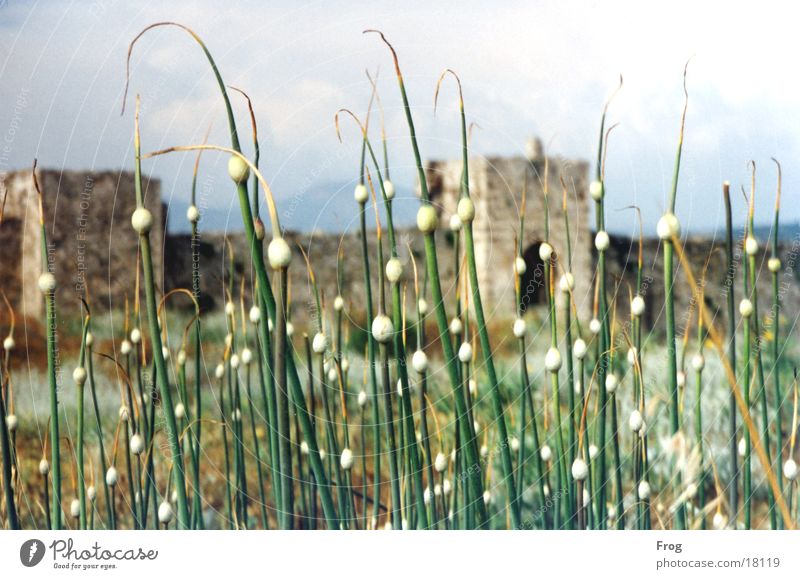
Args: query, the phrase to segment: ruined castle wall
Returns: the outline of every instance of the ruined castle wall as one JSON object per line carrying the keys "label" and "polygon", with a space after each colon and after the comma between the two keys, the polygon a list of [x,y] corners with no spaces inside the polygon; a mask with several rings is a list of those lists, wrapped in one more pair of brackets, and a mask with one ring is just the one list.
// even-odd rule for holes
{"label": "ruined castle wall", "polygon": [[[130,225],[130,216],[135,208],[134,179],[132,172],[82,172],[39,169],[37,175],[42,190],[49,260],[58,282],[57,303],[61,311],[77,311],[80,305],[79,299],[88,289],[93,309],[123,308],[126,296],[132,298],[135,286],[138,237]],[[22,280],[15,306],[27,316],[41,317],[44,305],[36,283],[42,270],[38,201],[29,170],[7,174],[5,182],[8,197],[6,203],[6,217],[22,222],[23,237],[15,248],[4,249],[3,270],[8,276]],[[155,225],[151,233],[154,260],[157,270],[161,263],[165,224],[160,196],[160,182],[145,180],[146,205],[153,212]]]}
{"label": "ruined castle wall", "polygon": [[[521,157],[513,158],[474,158],[470,163],[470,191],[477,211],[473,227],[479,280],[487,311],[503,316],[513,315],[515,300],[513,270],[522,190],[526,189],[525,228],[522,249],[531,270],[537,267],[536,246],[545,239],[544,222],[544,160],[533,162]],[[578,310],[588,316],[592,300],[584,296],[591,293],[591,241],[587,195],[588,164],[560,159],[548,159],[549,221],[549,239],[560,259],[557,279],[567,262],[567,239],[562,202],[562,178],[567,187],[570,234],[573,255],[571,267],[577,281]],[[439,208],[445,228],[451,214],[456,211],[462,167],[461,161],[431,161],[425,166],[433,202]],[[526,283],[522,294],[535,292]]]}

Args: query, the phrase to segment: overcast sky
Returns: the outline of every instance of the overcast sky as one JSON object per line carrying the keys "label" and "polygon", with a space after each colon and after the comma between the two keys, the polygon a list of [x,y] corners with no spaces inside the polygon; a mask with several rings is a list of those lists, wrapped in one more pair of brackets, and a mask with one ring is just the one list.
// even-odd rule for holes
{"label": "overcast sky", "polygon": [[[147,23],[175,19],[200,33],[215,56],[226,83],[246,89],[254,99],[262,141],[262,168],[277,194],[285,225],[298,229],[349,227],[353,216],[352,189],[358,166],[357,136],[351,125],[345,133],[345,145],[338,144],[333,123],[334,111],[345,106],[363,114],[371,91],[364,70],[380,71],[380,90],[386,113],[393,181],[408,195],[414,187],[411,152],[388,51],[375,37],[360,34],[367,27],[381,28],[398,49],[414,112],[423,157],[448,158],[459,155],[454,86],[446,85],[436,118],[432,109],[435,82],[443,68],[454,68],[463,79],[468,119],[478,124],[472,145],[474,155],[522,154],[528,136],[538,134],[553,154],[588,159],[595,157],[601,109],[622,72],[626,84],[611,108],[609,122],[621,124],[612,135],[607,167],[609,229],[630,232],[631,212],[615,210],[639,203],[651,231],[662,211],[669,188],[683,98],[681,79],[684,62],[693,55],[688,78],[690,99],[677,211],[685,228],[704,232],[722,225],[721,181],[730,179],[742,214],[740,187],[749,183],[747,160],[758,162],[758,222],[769,221],[775,190],[773,155],[784,162],[785,221],[798,220],[800,205],[793,200],[800,183],[800,96],[796,73],[796,20],[770,4],[726,3],[724,10],[697,2],[670,2],[656,8],[641,2],[381,2],[182,1],[158,2],[89,1],[83,2],[0,0],[0,171],[29,166],[35,156],[43,166],[80,169],[132,167],[132,114],[120,117],[126,49],[130,41]],[[142,134],[144,150],[199,142],[212,121],[211,142],[229,145],[221,99],[201,51],[183,31],[161,28],[142,39],[134,53],[131,92],[142,97]],[[230,227],[239,220],[223,157],[209,153],[202,165],[203,204],[224,211],[233,206]],[[187,202],[193,157],[184,154],[147,162],[144,169],[162,179],[164,199]],[[241,101],[235,101],[242,135],[249,134],[247,115]]]}

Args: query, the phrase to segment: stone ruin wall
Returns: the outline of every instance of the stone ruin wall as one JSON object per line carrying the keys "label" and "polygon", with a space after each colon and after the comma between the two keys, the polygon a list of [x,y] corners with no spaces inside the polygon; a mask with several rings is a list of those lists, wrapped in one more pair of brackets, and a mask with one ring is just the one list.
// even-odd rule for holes
{"label": "stone ruin wall", "polygon": [[[83,172],[37,169],[37,176],[42,191],[49,259],[57,280],[57,302],[60,312],[75,312],[79,310],[81,298],[88,287],[92,307],[101,310],[124,308],[126,295],[132,299],[136,284],[136,266],[138,239],[130,224],[130,217],[135,207],[133,172]],[[36,284],[42,268],[38,201],[30,170],[6,174],[3,184],[6,193],[5,218],[0,236],[3,241],[2,265],[3,287],[17,313],[32,318],[42,318],[45,304]],[[143,182],[147,207],[153,212],[155,225],[151,232],[154,262],[158,268],[161,262],[165,225],[158,179]]]}

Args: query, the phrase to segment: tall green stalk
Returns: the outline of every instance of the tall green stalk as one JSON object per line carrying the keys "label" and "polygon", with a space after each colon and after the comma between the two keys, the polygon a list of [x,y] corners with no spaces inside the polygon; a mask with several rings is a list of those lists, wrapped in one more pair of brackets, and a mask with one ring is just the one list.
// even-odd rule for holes
{"label": "tall green stalk", "polygon": [[50,269],[46,229],[44,223],[43,194],[40,188],[36,172],[37,161],[33,161],[32,178],[38,195],[41,245],[42,273],[39,279],[39,288],[44,295],[46,313],[47,351],[48,364],[47,368],[50,398],[51,477],[52,481],[51,514],[51,530],[58,530],[62,528],[61,500],[62,492],[60,450],[58,386],[56,374],[57,338],[56,305],[55,301],[56,279]]}
{"label": "tall green stalk", "polygon": [[[185,475],[182,449],[174,411],[166,364],[163,354],[161,336],[157,311],[153,262],[149,235],[153,220],[152,215],[144,206],[141,171],[141,152],[137,111],[135,122],[135,187],[137,208],[132,221],[139,236],[145,285],[145,299],[153,358],[160,389],[162,408],[166,424],[172,461],[172,470],[175,488],[177,492],[178,525],[180,529],[190,529],[190,519],[186,494]],[[137,222],[137,212],[140,218]]]}
{"label": "tall green stalk", "polygon": [[[396,53],[382,34],[378,32],[391,51],[399,87],[420,183],[422,206],[418,215],[418,225],[423,224],[426,265],[431,286],[432,300],[447,370],[456,403],[456,410],[463,440],[463,446],[466,450],[466,463],[462,473],[472,488],[474,497],[483,497],[483,487],[482,472],[474,429],[470,421],[464,419],[468,414],[464,389],[458,378],[457,361],[448,328],[448,320],[443,298],[436,251],[435,236],[435,211],[431,204],[426,177],[418,145],[411,111]],[[486,506],[482,500],[475,500],[475,506],[479,516],[479,526],[484,526],[488,519]]]}

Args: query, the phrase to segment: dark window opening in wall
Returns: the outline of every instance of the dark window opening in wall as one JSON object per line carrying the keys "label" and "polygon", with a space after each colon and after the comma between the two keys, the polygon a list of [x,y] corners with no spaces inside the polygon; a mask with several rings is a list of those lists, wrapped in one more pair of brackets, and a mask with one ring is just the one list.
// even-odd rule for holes
{"label": "dark window opening in wall", "polygon": [[537,242],[529,246],[523,253],[523,258],[526,264],[526,273],[521,277],[520,296],[520,306],[523,313],[528,308],[546,304],[546,286],[545,271],[544,264],[539,256],[539,249],[541,244]]}

